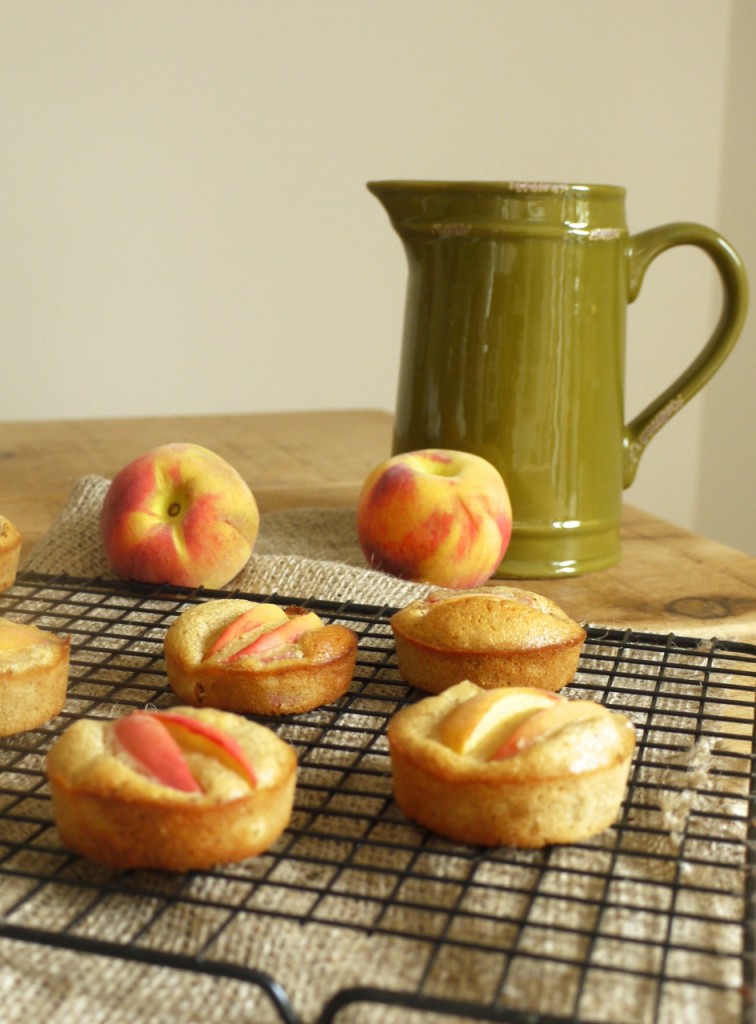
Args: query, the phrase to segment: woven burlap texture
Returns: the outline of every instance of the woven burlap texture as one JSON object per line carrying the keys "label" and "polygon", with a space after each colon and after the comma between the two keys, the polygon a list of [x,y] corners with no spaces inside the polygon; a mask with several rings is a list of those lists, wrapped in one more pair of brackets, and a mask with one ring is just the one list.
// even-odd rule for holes
{"label": "woven burlap texture", "polygon": [[[203,935],[218,933],[210,954],[261,970],[281,982],[302,1022],[315,1022],[328,999],[341,989],[368,984],[413,992],[420,984],[439,997],[453,999],[460,990],[477,989],[483,998],[493,998],[496,972],[487,970],[486,955],[475,952],[475,934],[471,932],[469,953],[458,947],[453,960],[439,960],[434,977],[423,977],[436,938],[399,936],[250,915],[224,926],[205,905],[178,919],[168,910],[144,939],[153,948],[182,955]],[[217,1022],[264,1024],[281,1019],[262,992],[245,984],[110,958],[83,957],[70,951],[0,940],[0,1017],[9,1024],[34,1018],[60,1024],[76,1021],[115,1024],[213,1024]],[[249,563],[228,588],[245,592],[399,607],[429,588],[395,579],[367,569],[356,541],[353,511],[346,509],[299,509],[263,516],[258,544]],[[636,878],[623,880],[624,886],[638,885],[638,893],[619,902],[639,907],[637,914],[622,917],[622,935],[637,934],[636,985],[628,988],[618,970],[592,971],[581,1008],[591,1020],[653,1021],[657,1024],[708,1024],[710,1020],[735,1021],[727,994],[683,984],[657,1005],[652,981],[639,989],[637,978],[657,970],[658,941],[649,942],[649,912],[640,909],[656,882],[654,850],[648,850],[649,860],[639,859]],[[90,475],[78,481],[64,510],[25,564],[29,571],[87,577],[110,576],[99,534],[99,512],[109,481]],[[539,932],[541,968],[534,972],[531,960],[514,958],[506,985],[512,1004],[536,1005],[544,1013],[558,1014],[581,980],[580,951],[557,948],[560,942],[559,918],[539,922],[556,928]],[[669,829],[658,837],[664,853],[675,847],[698,798],[694,786],[708,784],[708,751],[699,747],[691,751],[682,782],[670,783],[663,768],[649,783],[661,783],[670,794],[670,807],[646,812]],[[1,898],[6,906],[25,899],[37,925],[59,929],[78,915],[76,890],[50,885],[30,899],[23,875]],[[347,1020],[386,1024],[454,1024],[455,1018],[376,1006]],[[123,899],[120,908],[102,907],[115,923],[114,941],[138,928],[142,901]],[[570,892],[578,873],[560,876],[560,895],[575,895],[586,914],[603,898],[601,875],[596,875],[596,891]],[[715,949],[721,940],[713,923],[710,935],[690,935],[690,951]],[[382,899],[379,870],[365,880],[365,903]],[[406,906],[407,921],[395,921],[398,931],[413,935],[414,910]],[[705,837],[706,860],[717,862],[716,837]],[[84,864],[82,868],[96,878],[98,867]],[[563,967],[575,958],[574,971]]]}
{"label": "woven burlap texture", "polygon": [[[349,509],[327,508],[301,508],[264,515],[253,555],[248,563],[226,588],[258,594],[290,596],[367,604],[400,606],[428,592],[429,586],[406,582],[368,568],[357,541],[354,512]],[[111,576],[100,535],[99,517],[109,480],[90,474],[77,482],[65,507],[24,565],[30,571],[88,577]]]}

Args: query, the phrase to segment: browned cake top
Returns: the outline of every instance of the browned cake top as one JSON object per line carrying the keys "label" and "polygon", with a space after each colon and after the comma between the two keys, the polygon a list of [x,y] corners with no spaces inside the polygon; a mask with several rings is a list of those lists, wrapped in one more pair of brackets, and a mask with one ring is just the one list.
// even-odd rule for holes
{"label": "browned cake top", "polygon": [[584,630],[553,602],[539,594],[506,586],[499,586],[462,592],[448,591],[434,591],[424,600],[415,601],[393,616],[392,623],[395,629],[410,639],[426,645],[450,650],[502,652],[581,642],[585,635]]}

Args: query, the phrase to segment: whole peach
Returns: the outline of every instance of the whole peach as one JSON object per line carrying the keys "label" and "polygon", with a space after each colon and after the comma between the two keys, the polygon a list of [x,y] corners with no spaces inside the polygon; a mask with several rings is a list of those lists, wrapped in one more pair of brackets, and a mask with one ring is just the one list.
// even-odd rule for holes
{"label": "whole peach", "polygon": [[472,453],[441,449],[426,449],[396,455],[374,468],[365,480],[358,499],[357,516],[358,541],[371,567],[402,578],[452,588],[473,588],[487,581],[497,569],[508,547],[512,528],[512,510],[507,488],[498,470],[487,460]]}
{"label": "whole peach", "polygon": [[112,570],[121,578],[150,583],[166,583],[178,586],[216,588],[225,586],[246,564],[252,553],[259,529],[259,513],[253,493],[238,472],[220,456],[199,445],[177,442],[158,447],[139,456],[116,474],[106,494],[100,517],[101,533],[107,559]]}

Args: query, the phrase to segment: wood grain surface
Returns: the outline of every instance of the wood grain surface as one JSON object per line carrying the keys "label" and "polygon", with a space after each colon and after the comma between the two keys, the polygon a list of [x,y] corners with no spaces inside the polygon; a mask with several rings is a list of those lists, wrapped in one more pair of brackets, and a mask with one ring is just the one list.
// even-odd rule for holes
{"label": "wood grain surface", "polygon": [[[237,467],[255,493],[261,512],[304,506],[354,506],[363,480],[371,468],[390,454],[392,415],[380,410],[340,410],[336,411],[98,420],[9,422],[0,425],[0,509],[24,534],[21,564],[63,508],[78,478],[91,473],[111,478],[126,463],[149,448],[173,441],[188,441],[209,447]],[[621,562],[610,569],[580,577],[552,580],[519,580],[514,585],[547,594],[579,621],[666,633],[756,642],[756,558],[682,529],[631,506],[624,507]]]}

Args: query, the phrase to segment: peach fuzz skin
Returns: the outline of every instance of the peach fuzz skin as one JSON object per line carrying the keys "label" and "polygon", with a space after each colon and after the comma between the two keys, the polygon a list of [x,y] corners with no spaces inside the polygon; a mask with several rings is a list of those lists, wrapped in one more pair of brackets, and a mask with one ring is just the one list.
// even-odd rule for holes
{"label": "peach fuzz skin", "polygon": [[124,467],[114,478],[104,500],[100,521],[103,543],[110,568],[121,578],[150,583],[164,583],[180,586],[223,587],[244,567],[253,550],[259,527],[259,514],[253,494],[238,472],[218,455],[200,446],[186,443],[172,443],[148,451]]}
{"label": "peach fuzz skin", "polygon": [[394,456],[372,470],[364,482],[358,501],[357,516],[358,540],[368,562],[372,567],[404,579],[458,589],[469,589],[483,584],[495,573],[508,547],[512,528],[512,510],[506,486],[497,469],[483,458],[470,453],[439,449],[428,449]]}

